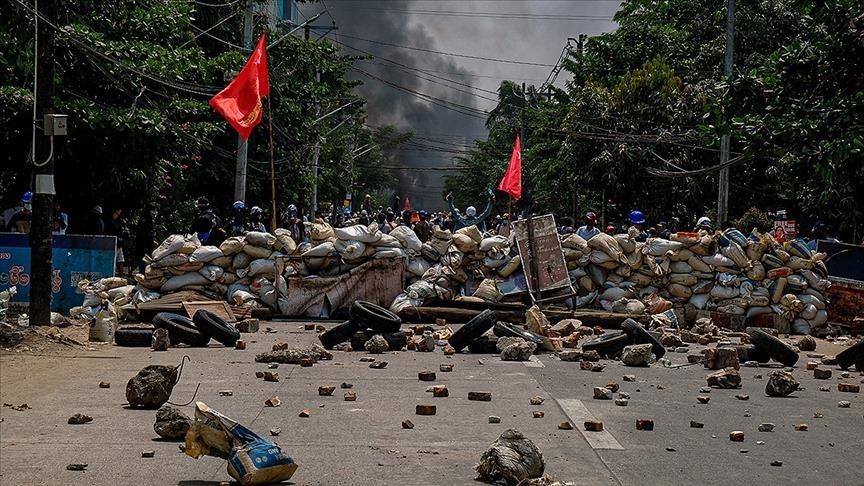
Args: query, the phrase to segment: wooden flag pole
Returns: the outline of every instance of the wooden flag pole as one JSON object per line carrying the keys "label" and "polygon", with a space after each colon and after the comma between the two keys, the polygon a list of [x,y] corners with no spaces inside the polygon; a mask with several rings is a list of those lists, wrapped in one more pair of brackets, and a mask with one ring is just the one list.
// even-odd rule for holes
{"label": "wooden flag pole", "polygon": [[271,209],[270,228],[273,232],[277,227],[277,211],[275,173],[274,147],[273,136],[272,113],[272,107],[270,99],[270,96],[267,96],[268,104],[269,140],[270,167],[271,177]]}

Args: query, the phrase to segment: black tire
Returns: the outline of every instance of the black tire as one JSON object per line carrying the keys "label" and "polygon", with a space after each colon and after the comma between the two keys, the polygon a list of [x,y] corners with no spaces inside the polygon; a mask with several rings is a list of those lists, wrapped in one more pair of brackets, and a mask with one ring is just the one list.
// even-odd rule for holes
{"label": "black tire", "polygon": [[193,316],[193,322],[202,334],[217,341],[227,347],[233,347],[241,336],[239,331],[223,319],[217,315],[204,309],[199,309]]}
{"label": "black tire", "polygon": [[739,345],[735,347],[740,362],[753,361],[760,363],[766,363],[770,361],[770,356],[762,349],[752,344],[748,345]]}
{"label": "black tire", "polygon": [[747,332],[750,338],[751,343],[764,353],[768,354],[771,358],[787,366],[793,366],[798,361],[799,356],[795,349],[784,343],[779,339],[758,328],[748,328]]}
{"label": "black tire", "polygon": [[476,354],[498,354],[497,345],[498,337],[494,336],[481,336],[478,338],[473,340],[468,346],[469,352]]}
{"label": "black tire", "polygon": [[841,369],[846,370],[854,364],[858,371],[864,371],[864,340],[861,340],[856,344],[837,354],[836,357],[837,363]]}
{"label": "black tire", "polygon": [[372,303],[358,300],[353,303],[350,310],[351,320],[355,322],[359,328],[368,328],[382,333],[389,332],[395,332],[399,330],[401,325],[401,318],[387,309]]}
{"label": "black tire", "polygon": [[209,337],[203,334],[200,330],[196,328],[192,320],[184,316],[178,314],[166,312],[156,314],[153,319],[154,327],[167,329],[172,346],[179,343],[184,343],[194,347],[205,347],[209,341]]}
{"label": "black tire", "polygon": [[356,330],[350,337],[350,342],[351,346],[354,351],[365,351],[365,342],[372,338],[376,333],[374,330],[366,329]]}
{"label": "black tire", "polygon": [[454,347],[457,352],[463,349],[494,326],[497,313],[488,309],[482,312],[473,318],[454,333],[448,340],[449,344]]}
{"label": "black tire", "polygon": [[331,349],[338,344],[348,341],[358,329],[357,325],[352,321],[348,321],[335,326],[319,335],[319,339],[325,349]]}
{"label": "black tire", "polygon": [[631,337],[625,333],[613,333],[607,332],[599,336],[584,343],[582,346],[582,351],[595,351],[602,356],[609,356],[620,352],[628,345],[633,344]]}
{"label": "black tire", "polygon": [[408,339],[406,333],[402,331],[397,331],[390,333],[382,333],[381,335],[388,343],[390,351],[399,351],[403,349],[407,345]]}
{"label": "black tire", "polygon": [[517,337],[525,339],[525,340],[539,345],[542,341],[541,337],[534,333],[520,328],[515,324],[504,322],[496,322],[493,328],[493,334],[498,337]]}
{"label": "black tire", "polygon": [[665,347],[645,329],[638,323],[632,319],[628,318],[622,322],[621,327],[624,332],[631,337],[634,344],[652,344],[652,352],[655,356],[655,359],[659,360],[664,355],[666,351]]}
{"label": "black tire", "polygon": [[115,344],[119,346],[130,347],[150,347],[152,342],[152,337],[154,329],[152,326],[124,326],[118,328],[115,332]]}

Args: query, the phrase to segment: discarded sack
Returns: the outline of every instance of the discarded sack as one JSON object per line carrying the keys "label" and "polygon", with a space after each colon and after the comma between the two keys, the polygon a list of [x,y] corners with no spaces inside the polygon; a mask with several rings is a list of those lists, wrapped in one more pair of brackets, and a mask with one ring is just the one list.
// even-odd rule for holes
{"label": "discarded sack", "polygon": [[545,462],[542,454],[533,442],[516,429],[508,429],[483,453],[479,462],[475,467],[480,479],[487,481],[514,486],[528,480],[541,477],[545,469]]}

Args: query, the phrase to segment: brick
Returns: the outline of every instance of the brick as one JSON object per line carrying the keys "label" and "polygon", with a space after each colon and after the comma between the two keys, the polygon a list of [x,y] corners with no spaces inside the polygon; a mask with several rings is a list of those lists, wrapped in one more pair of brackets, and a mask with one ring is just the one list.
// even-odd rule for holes
{"label": "brick", "polygon": [[448,397],[449,395],[449,391],[446,386],[440,385],[438,386],[433,387],[432,391],[433,397],[439,398]]}
{"label": "brick", "polygon": [[737,442],[743,442],[745,437],[745,435],[743,431],[732,431],[729,435],[730,441]]}
{"label": "brick", "polygon": [[346,391],[344,394],[344,401],[356,401],[357,397],[356,392],[352,391]]}
{"label": "brick", "polygon": [[612,391],[613,393],[618,392],[619,388],[619,384],[613,381],[611,381],[607,383],[606,388]]}
{"label": "brick", "polygon": [[710,396],[700,395],[698,396],[697,397],[697,401],[702,404],[706,404],[709,403],[710,399]]}
{"label": "brick", "polygon": [[806,370],[811,371],[812,371],[818,368],[819,364],[819,363],[811,361],[808,361],[806,364]]}
{"label": "brick", "polygon": [[568,421],[564,421],[566,422],[563,422],[558,425],[558,429],[563,430],[571,430],[574,428],[572,424]]}
{"label": "brick", "polygon": [[690,420],[690,427],[693,428],[704,428],[704,423],[699,422]]}
{"label": "brick", "polygon": [[378,361],[370,363],[369,368],[374,369],[383,369],[387,367],[388,363],[389,362],[383,361]]}
{"label": "brick", "polygon": [[534,418],[543,418],[545,417],[545,413],[543,411],[539,411],[539,410],[537,411],[533,411],[532,414]]}
{"label": "brick", "polygon": [[277,396],[274,395],[269,398],[265,401],[265,406],[270,407],[277,407],[281,406],[281,399]]}
{"label": "brick", "polygon": [[584,425],[584,430],[598,432],[603,431],[604,426],[602,421],[585,421],[583,425]]}
{"label": "brick", "polygon": [[488,419],[488,423],[493,424],[497,424],[501,422],[501,418],[498,416],[489,416]]}
{"label": "brick", "polygon": [[318,395],[321,396],[331,396],[335,390],[335,386],[329,385],[325,385],[327,386],[319,386],[318,389]]}
{"label": "brick", "polygon": [[654,421],[651,419],[636,419],[636,430],[654,431]]}
{"label": "brick", "polygon": [[246,346],[246,342],[243,340],[237,340],[235,343],[235,349],[238,350],[245,350],[247,345]]}
{"label": "brick", "polygon": [[492,396],[491,392],[478,392],[474,391],[468,393],[468,400],[473,401],[492,401]]}
{"label": "brick", "polygon": [[442,364],[440,365],[439,366],[439,371],[442,372],[452,372],[455,365],[451,364]]}
{"label": "brick", "polygon": [[235,323],[235,327],[239,332],[244,333],[256,333],[259,329],[259,325],[260,321],[257,319],[244,319],[246,320],[239,321]]}
{"label": "brick", "polygon": [[426,416],[436,415],[437,409],[436,405],[416,405],[415,413],[418,415],[428,415]]}
{"label": "brick", "polygon": [[402,423],[402,428],[405,429],[412,429],[414,428],[414,424],[409,420],[403,420]]}
{"label": "brick", "polygon": [[838,383],[838,391],[842,392],[855,393],[860,393],[860,385],[855,384],[843,383]]}
{"label": "brick", "polygon": [[809,427],[808,424],[802,423],[803,424],[798,424],[794,426],[794,430],[797,431],[808,431]]}
{"label": "brick", "polygon": [[418,379],[421,381],[435,381],[436,377],[436,376],[435,372],[427,370],[425,370],[418,373]]}
{"label": "brick", "polygon": [[[267,371],[262,373],[262,376],[265,382],[278,382],[279,380],[279,373],[277,372],[273,372]],[[257,377],[257,372],[256,375]]]}
{"label": "brick", "polygon": [[310,417],[311,413],[312,412],[308,409],[304,409],[297,415],[302,418],[306,418]]}
{"label": "brick", "polygon": [[314,361],[310,358],[302,358],[299,363],[301,367],[311,367],[314,365]]}
{"label": "brick", "polygon": [[815,379],[821,379],[823,380],[830,379],[832,375],[832,371],[827,369],[818,369],[818,368],[813,370],[813,375]]}

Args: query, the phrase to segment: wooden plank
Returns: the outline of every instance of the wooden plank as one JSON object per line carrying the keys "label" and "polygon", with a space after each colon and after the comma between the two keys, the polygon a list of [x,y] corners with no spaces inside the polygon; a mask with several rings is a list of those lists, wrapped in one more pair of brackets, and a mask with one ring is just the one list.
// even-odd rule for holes
{"label": "wooden plank", "polygon": [[228,322],[236,322],[236,318],[232,311],[231,307],[224,301],[198,301],[196,302],[183,302],[182,305],[188,316],[193,316],[198,310],[203,309],[208,311],[214,314]]}
{"label": "wooden plank", "polygon": [[[553,215],[549,214],[528,219],[515,221],[513,225],[513,230],[522,260],[523,268],[530,290],[534,292],[558,289],[570,289],[571,285],[556,226]],[[530,288],[533,284],[532,272],[536,269],[538,273],[537,277],[538,289]],[[533,246],[535,254],[531,252],[532,245],[529,239],[533,235]],[[529,221],[532,225],[529,233]]]}
{"label": "wooden plank", "polygon": [[[446,319],[450,323],[465,323],[482,312],[480,309],[464,309],[445,307],[414,307],[410,306],[400,311],[399,316],[404,322],[417,323],[431,323],[440,318]],[[514,311],[496,311],[498,314],[498,320],[517,323],[525,323],[524,312]]]}
{"label": "wooden plank", "polygon": [[571,311],[567,310],[542,310],[550,322],[554,323],[564,319],[577,319],[582,321],[583,325],[591,327],[596,326],[611,329],[619,329],[621,324],[625,319],[630,318],[643,324],[648,324],[650,321],[650,316],[646,315],[631,315],[597,310],[581,309]]}

